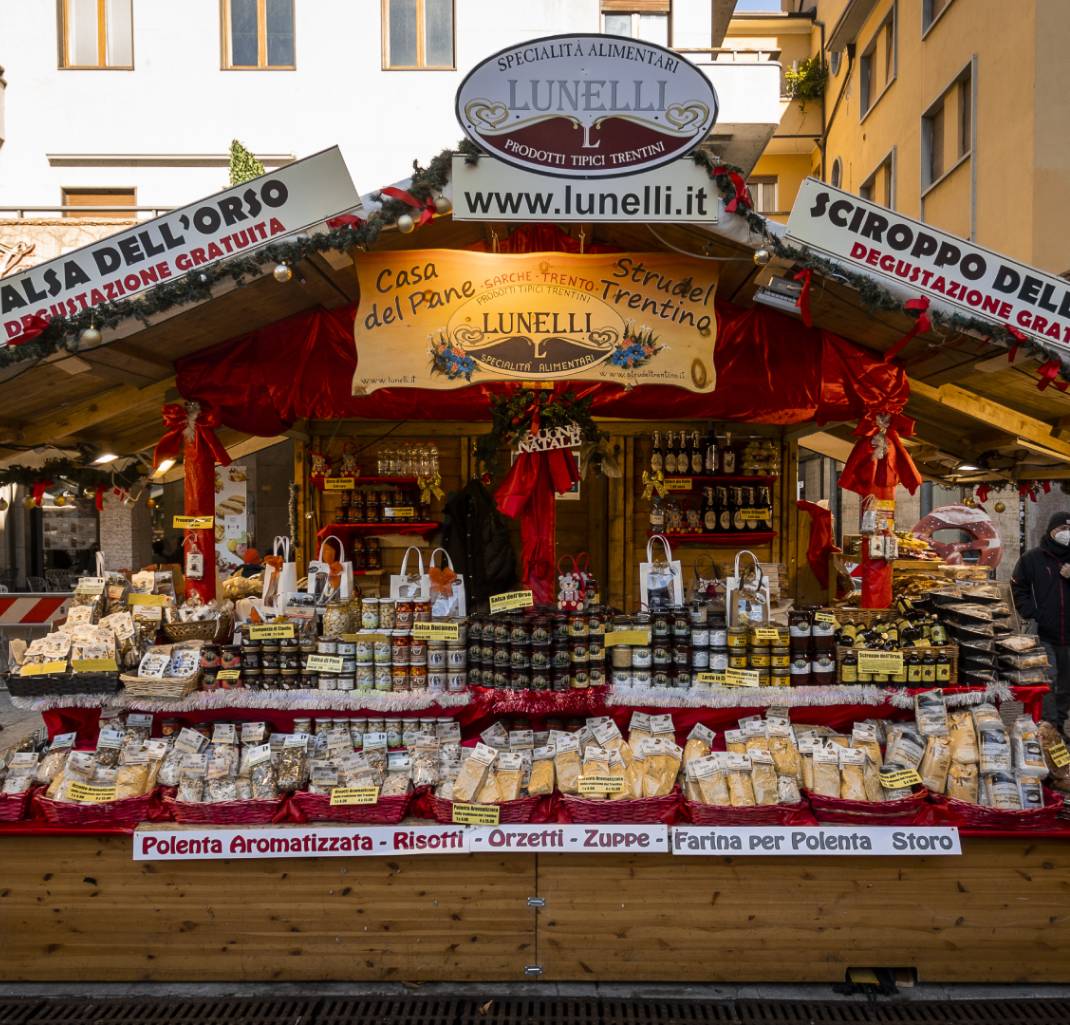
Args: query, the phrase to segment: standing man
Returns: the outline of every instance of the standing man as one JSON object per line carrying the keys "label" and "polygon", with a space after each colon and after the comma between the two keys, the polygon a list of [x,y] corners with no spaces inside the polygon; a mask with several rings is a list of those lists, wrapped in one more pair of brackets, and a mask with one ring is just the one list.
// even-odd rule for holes
{"label": "standing man", "polygon": [[1023,555],[1013,570],[1011,586],[1016,608],[1021,618],[1034,620],[1051,666],[1052,694],[1045,696],[1044,717],[1062,731],[1070,713],[1070,512],[1052,515],[1040,544]]}

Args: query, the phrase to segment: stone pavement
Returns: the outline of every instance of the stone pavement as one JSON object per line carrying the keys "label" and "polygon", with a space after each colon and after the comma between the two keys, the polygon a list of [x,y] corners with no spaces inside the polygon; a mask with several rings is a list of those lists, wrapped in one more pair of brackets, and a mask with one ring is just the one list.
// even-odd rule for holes
{"label": "stone pavement", "polygon": [[0,682],[0,752],[4,752],[14,745],[27,734],[43,726],[40,714],[36,712],[30,712],[14,708],[6,687]]}

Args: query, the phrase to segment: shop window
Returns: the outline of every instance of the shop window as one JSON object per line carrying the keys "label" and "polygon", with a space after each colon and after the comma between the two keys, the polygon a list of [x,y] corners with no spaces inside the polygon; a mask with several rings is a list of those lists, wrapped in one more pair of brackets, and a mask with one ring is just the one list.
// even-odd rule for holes
{"label": "shop window", "polygon": [[842,185],[842,163],[841,159],[837,157],[833,162],[831,170],[830,182],[833,187],[840,188]]}
{"label": "shop window", "polygon": [[60,7],[61,68],[70,69],[112,69],[133,70],[132,0],[62,0]]}
{"label": "shop window", "polygon": [[455,19],[454,0],[383,0],[382,14],[384,49],[382,66],[386,70],[452,70],[455,66]]}
{"label": "shop window", "polygon": [[[63,216],[69,218],[130,221],[135,219],[136,215],[133,209],[136,205],[136,191],[132,188],[72,188],[62,188]],[[108,212],[94,212],[90,210],[79,210],[83,207],[95,208],[100,207],[131,207],[129,214],[119,210]]]}
{"label": "shop window", "polygon": [[860,186],[859,193],[860,197],[894,210],[894,150]]}
{"label": "shop window", "polygon": [[859,62],[860,90],[860,116],[864,117],[895,78],[897,61],[896,52],[896,9],[894,5],[863,52]]}
{"label": "shop window", "polygon": [[926,32],[950,5],[951,0],[923,0],[922,15],[922,28],[923,34]]}
{"label": "shop window", "polygon": [[927,187],[935,183],[954,166],[969,155],[972,149],[972,68],[968,66],[926,112],[922,120],[922,133],[923,185]]}
{"label": "shop window", "polygon": [[778,199],[778,180],[776,176],[754,176],[747,181],[747,186],[754,202],[756,211],[763,214],[774,214],[779,212]]}
{"label": "shop window", "polygon": [[670,3],[664,0],[602,0],[602,30],[609,34],[634,38],[665,46],[669,46],[670,32]]}
{"label": "shop window", "polygon": [[222,12],[224,68],[230,70],[264,70],[275,69],[292,70],[295,66],[294,0],[222,0]]}

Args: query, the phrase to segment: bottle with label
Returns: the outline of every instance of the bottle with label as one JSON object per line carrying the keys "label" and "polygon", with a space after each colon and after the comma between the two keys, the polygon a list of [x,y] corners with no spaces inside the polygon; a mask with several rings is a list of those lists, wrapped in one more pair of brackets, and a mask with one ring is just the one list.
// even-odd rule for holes
{"label": "bottle with label", "polygon": [[677,458],[677,472],[685,475],[690,473],[691,451],[692,453],[690,435],[685,431],[681,430],[679,436],[679,448]]}
{"label": "bottle with label", "polygon": [[718,447],[717,440],[712,425],[707,434],[705,442],[704,463],[704,473],[710,475],[715,475],[718,471]]}
{"label": "bottle with label", "polygon": [[704,457],[702,445],[700,439],[699,433],[696,429],[691,436],[691,457],[690,461],[691,473],[697,475],[703,472]]}
{"label": "bottle with label", "polygon": [[732,510],[730,502],[730,489],[722,486],[716,488],[716,506],[718,514],[718,529],[722,532],[729,532],[732,528]]}
{"label": "bottle with label", "polygon": [[664,470],[664,452],[662,446],[661,436],[659,431],[655,430],[652,435],[652,450],[650,462],[651,471],[656,472]]}
{"label": "bottle with label", "polygon": [[773,513],[771,495],[771,489],[767,486],[763,486],[758,489],[758,506],[764,510],[765,514],[765,518],[759,525],[761,530],[771,530],[773,526]]}
{"label": "bottle with label", "polygon": [[742,531],[746,529],[742,512],[744,505],[744,489],[740,487],[733,487],[728,489],[731,512],[731,529],[735,531]]}
{"label": "bottle with label", "polygon": [[649,517],[650,528],[652,533],[663,533],[665,528],[665,509],[659,496],[655,494],[653,497]]}
{"label": "bottle with label", "polygon": [[[741,489],[741,501],[743,509],[749,513],[755,508],[754,489],[749,487],[745,487]],[[756,530],[760,526],[759,522],[749,516],[745,516],[743,525],[745,530]]]}
{"label": "bottle with label", "polygon": [[732,475],[736,474],[736,453],[732,443],[730,433],[726,433],[724,442],[721,447],[720,458],[720,464],[721,472],[726,475]]}
{"label": "bottle with label", "polygon": [[951,667],[949,655],[945,651],[941,651],[936,654],[935,676],[935,680],[938,685],[945,686],[949,684],[951,679]]}
{"label": "bottle with label", "polygon": [[674,431],[668,431],[666,449],[664,459],[664,470],[667,475],[671,475],[677,473],[677,461],[676,436]]}
{"label": "bottle with label", "polygon": [[703,529],[707,532],[715,532],[718,528],[718,517],[714,502],[714,489],[710,487],[703,488],[703,496],[702,515]]}

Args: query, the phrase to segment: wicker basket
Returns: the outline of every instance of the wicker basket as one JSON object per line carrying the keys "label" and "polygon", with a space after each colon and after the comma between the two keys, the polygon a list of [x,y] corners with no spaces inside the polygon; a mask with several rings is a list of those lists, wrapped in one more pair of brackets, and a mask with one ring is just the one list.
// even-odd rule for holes
{"label": "wicker basket", "polygon": [[38,793],[33,800],[34,806],[46,821],[52,824],[73,827],[105,827],[132,828],[141,822],[150,820],[153,794],[107,802],[86,804],[54,801]]}
{"label": "wicker basket", "polygon": [[25,818],[33,789],[31,788],[21,793],[0,795],[0,822],[11,823]]}
{"label": "wicker basket", "polygon": [[[935,655],[943,653],[948,656],[950,663],[950,680],[942,683],[923,684],[920,686],[933,688],[957,686],[959,678],[958,669],[958,658],[959,650],[957,645],[951,644],[940,646],[931,646],[926,648],[912,649],[902,649],[904,655],[912,651]],[[843,659],[848,652],[861,650],[837,644],[836,649],[837,681],[839,681]],[[900,684],[888,683],[880,686],[912,686],[909,684],[898,683]]]}
{"label": "wicker basket", "polygon": [[803,825],[811,826],[817,823],[808,803],[804,800],[792,805],[775,805],[744,807],[716,806],[685,800],[684,810],[689,820],[696,825],[736,825],[743,826],[766,825],[782,825],[786,826]]}
{"label": "wicker basket", "polygon": [[805,795],[816,818],[819,823],[889,826],[929,824],[935,819],[933,808],[928,802],[928,792],[920,787],[917,792],[906,798],[883,802],[853,801],[819,795],[809,792]]}
{"label": "wicker basket", "polygon": [[412,793],[383,797],[374,805],[349,805],[331,806],[330,796],[305,792],[297,792],[290,797],[289,806],[298,822],[338,822],[393,825],[401,821],[408,812]]}
{"label": "wicker basket", "polygon": [[163,627],[164,634],[171,642],[176,643],[198,640],[209,642],[222,642],[232,637],[233,631],[233,624],[230,616],[222,616],[216,619],[188,622],[177,622],[165,623]]}
{"label": "wicker basket", "polygon": [[[541,799],[537,796],[530,796],[511,801],[503,802],[497,805],[499,812],[499,822],[517,824],[530,822]],[[436,796],[431,795],[431,807],[434,818],[440,823],[453,824],[453,802]]]}
{"label": "wicker basket", "polygon": [[964,828],[986,830],[1046,830],[1058,827],[1060,814],[1064,805],[1064,795],[1045,787],[1044,792],[1045,804],[1043,808],[1022,811],[1004,810],[981,806],[942,795],[931,794],[931,800],[937,821],[941,824],[958,826]]}
{"label": "wicker basket", "polygon": [[681,806],[681,792],[675,788],[671,794],[659,797],[615,800],[594,800],[568,795],[562,795],[561,808],[566,820],[575,823],[611,823],[644,824],[668,823],[674,820]]}
{"label": "wicker basket", "polygon": [[172,700],[182,699],[198,689],[201,675],[200,670],[188,677],[178,678],[174,677],[148,678],[130,674],[123,674],[119,677],[127,694],[134,698],[155,700],[159,699]]}
{"label": "wicker basket", "polygon": [[176,822],[186,824],[247,825],[269,824],[275,821],[284,805],[283,799],[216,802],[210,803],[187,803],[168,798],[162,802]]}
{"label": "wicker basket", "polygon": [[56,674],[26,677],[13,674],[7,675],[7,684],[10,695],[14,697],[33,698],[49,695],[75,696],[80,695],[101,695],[118,693],[119,687],[119,677],[115,672],[107,673]]}
{"label": "wicker basket", "polygon": [[891,610],[885,609],[867,609],[852,607],[832,607],[821,610],[833,613],[840,625],[849,623],[866,627],[889,616]]}

